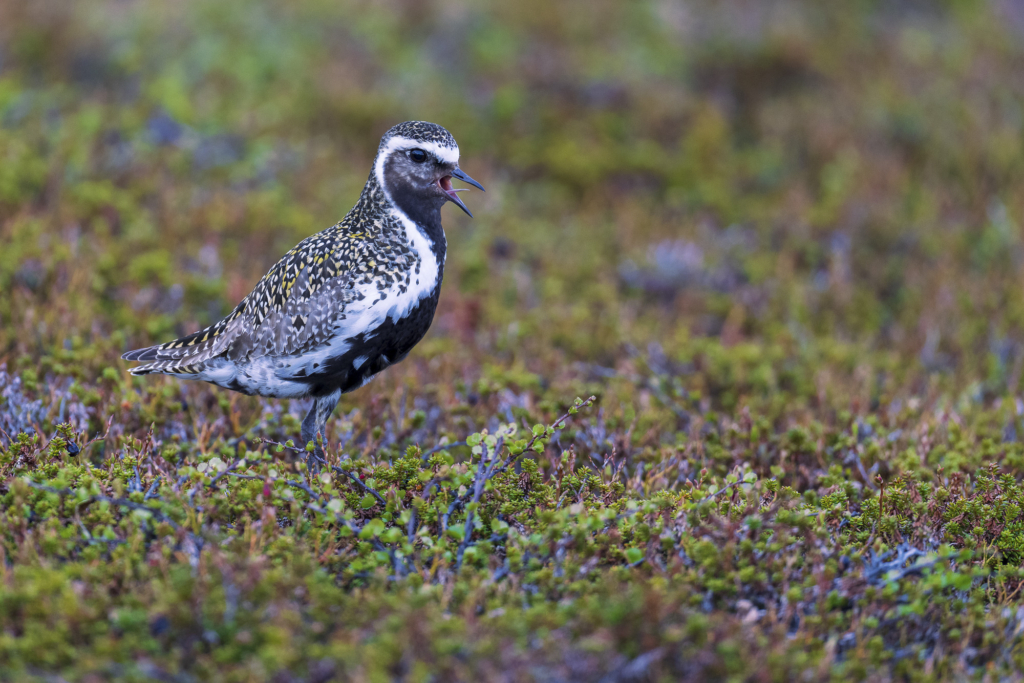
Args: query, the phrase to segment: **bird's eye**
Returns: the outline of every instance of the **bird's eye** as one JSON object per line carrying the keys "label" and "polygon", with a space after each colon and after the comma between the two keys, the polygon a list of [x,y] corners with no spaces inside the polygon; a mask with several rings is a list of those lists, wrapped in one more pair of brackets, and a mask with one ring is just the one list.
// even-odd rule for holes
{"label": "bird's eye", "polygon": [[412,161],[418,163],[422,163],[426,161],[428,156],[424,150],[416,148],[410,151],[409,155]]}

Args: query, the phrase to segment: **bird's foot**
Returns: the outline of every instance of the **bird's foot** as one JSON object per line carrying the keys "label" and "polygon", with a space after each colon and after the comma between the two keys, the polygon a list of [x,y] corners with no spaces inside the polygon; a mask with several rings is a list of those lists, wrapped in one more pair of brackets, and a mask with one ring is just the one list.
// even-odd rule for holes
{"label": "bird's foot", "polygon": [[308,470],[314,474],[319,473],[322,467],[326,467],[326,454],[318,439],[314,441],[315,446],[313,450],[307,451],[306,462]]}
{"label": "bird's foot", "polygon": [[318,474],[321,470],[327,466],[326,453],[327,440],[322,431],[317,430],[306,442],[307,453],[306,458],[307,469],[313,474]]}

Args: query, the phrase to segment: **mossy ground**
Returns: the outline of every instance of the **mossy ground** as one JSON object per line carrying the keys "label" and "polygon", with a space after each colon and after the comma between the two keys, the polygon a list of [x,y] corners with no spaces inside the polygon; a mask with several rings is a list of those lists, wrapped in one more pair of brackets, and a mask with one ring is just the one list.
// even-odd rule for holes
{"label": "mossy ground", "polygon": [[[525,0],[513,3],[272,1],[94,2],[7,0],[0,16],[0,680],[561,681],[1021,680],[1024,663],[1024,295],[1024,10],[1019,2],[642,2]],[[446,209],[449,252],[439,313],[431,332],[407,360],[343,400],[328,427],[329,471],[304,470],[302,448],[292,448],[306,404],[256,399],[160,377],[130,378],[122,351],[196,330],[226,314],[278,257],[302,238],[338,220],[358,196],[382,131],[406,118],[438,121],[459,139],[464,168],[489,189],[468,197],[475,221]]]}

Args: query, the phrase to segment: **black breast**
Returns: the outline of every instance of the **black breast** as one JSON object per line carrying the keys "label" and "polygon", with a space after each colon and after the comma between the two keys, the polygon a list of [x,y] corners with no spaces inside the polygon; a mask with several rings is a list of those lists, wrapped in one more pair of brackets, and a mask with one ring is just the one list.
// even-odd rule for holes
{"label": "black breast", "polygon": [[396,320],[389,317],[378,327],[361,332],[351,338],[350,347],[343,355],[332,358],[322,365],[315,374],[295,379],[310,384],[310,395],[319,396],[338,390],[348,392],[360,387],[373,376],[389,366],[402,360],[423,337],[430,327],[438,303],[443,265],[443,260],[439,269],[438,281],[431,293],[422,299],[402,317]]}

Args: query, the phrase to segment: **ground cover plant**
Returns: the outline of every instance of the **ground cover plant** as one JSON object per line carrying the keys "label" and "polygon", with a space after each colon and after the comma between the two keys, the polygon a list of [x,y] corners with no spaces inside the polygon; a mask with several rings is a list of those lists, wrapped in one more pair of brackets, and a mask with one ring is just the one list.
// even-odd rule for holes
{"label": "ground cover plant", "polygon": [[[1014,0],[919,2],[454,2],[201,1],[68,3],[6,0],[0,17],[0,680],[333,681],[1020,680],[1024,656],[1024,295],[1024,6]],[[460,140],[463,167],[489,189],[473,197],[474,221],[446,212],[449,253],[437,320],[408,359],[344,399],[327,427],[327,468],[310,472],[297,437],[305,402],[261,400],[166,378],[131,378],[122,351],[194,331],[227,313],[284,251],[342,216],[357,196],[383,130],[408,118],[439,122]]]}

